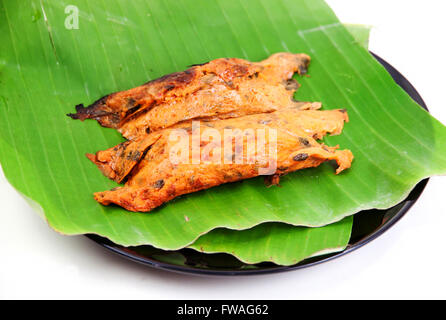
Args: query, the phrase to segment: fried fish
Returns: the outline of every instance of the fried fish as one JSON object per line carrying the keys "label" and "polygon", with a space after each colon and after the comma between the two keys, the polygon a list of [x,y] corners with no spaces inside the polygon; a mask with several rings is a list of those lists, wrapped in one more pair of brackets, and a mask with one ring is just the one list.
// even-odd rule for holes
{"label": "fried fish", "polygon": [[[348,150],[337,150],[339,147],[329,147],[315,141],[328,133],[339,134],[342,130],[344,122],[349,120],[345,110],[321,111],[302,111],[294,108],[263,114],[257,114],[231,119],[200,122],[199,127],[190,122],[179,124],[174,128],[165,129],[148,135],[135,145],[130,144],[89,156],[107,176],[118,181],[125,175],[128,179],[124,186],[108,191],[95,193],[94,198],[103,205],[116,204],[130,211],[148,212],[168,201],[182,195],[227,183],[255,177],[260,174],[260,169],[273,168],[268,174],[273,177],[273,181],[277,184],[280,176],[301,169],[318,166],[325,161],[334,160],[338,163],[337,173],[349,168],[353,159],[352,153]],[[182,162],[172,161],[172,156],[178,156],[178,141],[171,136],[178,137],[180,132],[188,149]],[[211,130],[213,139],[204,139],[199,141],[198,150],[194,150],[194,137],[201,137],[207,129]],[[259,142],[264,142],[264,149],[251,149],[253,140],[258,147]],[[194,162],[194,152],[199,158],[199,162]],[[231,135],[227,136],[225,130],[231,130]],[[122,163],[117,159],[125,159]],[[226,149],[229,142],[230,148]]]}
{"label": "fried fish", "polygon": [[[96,119],[102,126],[116,129],[129,140],[109,149],[86,155],[107,177],[119,183],[125,182],[125,186],[94,194],[95,200],[104,205],[116,204],[130,211],[147,212],[179,196],[227,183],[264,175],[271,184],[278,184],[282,175],[301,169],[318,166],[325,161],[334,160],[338,163],[337,174],[350,167],[354,155],[349,151],[327,146],[317,141],[327,134],[340,134],[348,117],[345,110],[320,111],[321,102],[298,102],[292,97],[300,85],[292,78],[296,72],[300,75],[305,75],[311,58],[304,54],[278,53],[259,63],[233,58],[224,58],[193,66],[188,70],[167,75],[130,90],[113,93],[100,99],[88,107],[76,106],[76,114],[67,114],[74,119]],[[181,156],[178,162],[178,152]]]}
{"label": "fried fish", "polygon": [[152,132],[166,128],[180,122],[192,119],[203,119],[208,120],[233,118],[251,114],[270,112],[293,106],[303,109],[319,109],[321,104],[313,103],[304,103],[293,100],[293,95],[299,85],[292,77],[295,72],[301,75],[306,73],[311,58],[304,54],[277,53],[260,62],[250,62],[245,60],[233,58],[220,58],[201,65],[196,65],[185,71],[167,75],[130,90],[113,93],[104,97],[87,107],[80,105],[76,106],[76,114],[67,114],[74,119],[96,119],[102,126],[118,129],[126,139],[134,140],[146,132]]}

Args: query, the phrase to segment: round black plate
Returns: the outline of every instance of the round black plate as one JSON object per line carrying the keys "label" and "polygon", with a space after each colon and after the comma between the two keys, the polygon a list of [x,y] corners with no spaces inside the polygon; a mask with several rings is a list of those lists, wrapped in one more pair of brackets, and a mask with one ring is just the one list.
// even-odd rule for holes
{"label": "round black plate", "polygon": [[[337,258],[361,247],[381,235],[397,222],[412,206],[420,196],[428,181],[426,178],[417,185],[406,199],[397,205],[387,210],[370,210],[362,211],[354,215],[352,235],[347,248],[341,252],[310,258],[292,266],[279,266],[272,263],[261,263],[253,265],[245,264],[229,254],[204,254],[191,249],[184,249],[177,251],[165,251],[149,246],[123,247],[97,235],[86,235],[92,240],[109,250],[131,260],[153,267],[183,273],[207,275],[254,275],[272,273],[294,270],[311,266]],[[425,103],[412,85],[395,69],[382,59],[372,53],[377,60],[384,66],[398,84],[421,106],[427,110]]]}

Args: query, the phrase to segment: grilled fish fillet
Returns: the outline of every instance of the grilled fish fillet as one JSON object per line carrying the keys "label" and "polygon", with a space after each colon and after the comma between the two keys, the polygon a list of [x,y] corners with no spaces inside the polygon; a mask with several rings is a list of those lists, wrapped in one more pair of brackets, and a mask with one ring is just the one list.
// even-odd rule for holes
{"label": "grilled fish fillet", "polygon": [[134,140],[146,132],[153,132],[186,120],[195,119],[208,119],[206,120],[233,118],[251,114],[269,112],[294,106],[304,109],[315,109],[320,108],[320,104],[301,103],[293,100],[294,91],[300,86],[292,77],[295,72],[301,75],[306,73],[311,58],[304,54],[277,53],[260,62],[250,62],[245,60],[233,58],[222,58],[200,65],[196,65],[185,71],[167,75],[130,90],[113,93],[102,98],[86,108],[81,105],[76,106],[76,113],[68,115],[75,119],[85,120],[89,118],[97,120],[102,126],[118,129],[127,139]]}
{"label": "grilled fish fillet", "polygon": [[[337,150],[338,147],[328,147],[315,141],[328,133],[337,134],[341,132],[344,122],[349,120],[345,110],[323,111],[302,111],[295,109],[286,109],[266,114],[248,115],[240,118],[202,122],[199,128],[195,128],[189,123],[180,124],[175,128],[166,129],[154,134],[146,136],[141,143],[142,148],[130,147],[141,153],[140,158],[130,165],[130,171],[126,169],[124,175],[131,171],[125,186],[108,191],[95,193],[94,198],[103,205],[116,204],[132,211],[148,212],[168,201],[181,195],[213,187],[225,183],[251,178],[259,175],[259,168],[269,166],[274,163],[275,171],[270,173],[277,184],[279,176],[301,169],[318,166],[327,160],[334,160],[338,163],[337,173],[349,168],[353,159],[352,153],[348,150]],[[194,150],[189,150],[188,162],[174,163],[170,157],[178,142],[170,139],[172,133],[181,129],[191,142],[193,132],[197,134],[207,128],[215,129],[221,136],[220,146],[213,139],[199,144],[200,163],[194,165],[192,157]],[[107,176],[122,176],[120,172],[116,173],[113,167],[119,154],[123,154],[125,159],[133,160],[131,155],[136,153],[127,151],[129,145],[113,151],[90,157]],[[236,146],[230,144],[231,148],[229,158],[222,148],[229,143],[223,132],[228,129],[232,129],[236,137],[229,137],[230,142],[238,137],[242,137],[242,156],[234,162]],[[265,152],[255,151],[255,158],[248,150],[248,141],[262,141],[261,132],[271,132],[272,128],[277,134],[277,139],[273,139],[270,133],[265,136]],[[277,141],[275,155],[267,151]]]}

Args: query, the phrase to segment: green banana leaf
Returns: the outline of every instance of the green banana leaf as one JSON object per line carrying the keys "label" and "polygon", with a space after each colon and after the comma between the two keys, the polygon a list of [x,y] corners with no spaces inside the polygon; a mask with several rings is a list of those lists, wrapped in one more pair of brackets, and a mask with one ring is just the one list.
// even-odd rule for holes
{"label": "green banana leaf", "polygon": [[339,222],[322,227],[317,228],[303,227],[297,227],[282,223],[264,223],[247,230],[216,229],[200,237],[189,247],[201,252],[210,253],[226,253],[234,255],[240,260],[246,263],[251,264],[268,261],[281,265],[293,265],[307,258],[340,251],[344,250],[349,242],[353,221],[352,217],[348,217]]}
{"label": "green banana leaf", "polygon": [[[97,233],[123,245],[150,244],[163,249],[176,249],[189,245],[202,235],[216,228],[247,229],[264,222],[275,221],[304,226],[322,226],[338,221],[362,209],[390,207],[403,199],[418,181],[428,176],[446,173],[445,127],[416,105],[393,81],[387,73],[351,35],[340,23],[325,3],[319,0],[239,1],[176,0],[124,1],[42,1],[0,1],[0,9],[2,49],[0,53],[0,162],[7,178],[15,188],[39,207],[52,227],[63,234]],[[133,87],[165,74],[185,69],[189,65],[220,57],[238,57],[258,61],[277,51],[306,52],[312,56],[311,77],[298,79],[303,84],[296,97],[301,100],[322,101],[325,109],[340,107],[348,109],[351,120],[341,136],[324,139],[327,144],[351,149],[356,158],[351,169],[336,177],[330,164],[288,175],[281,180],[281,188],[265,188],[262,179],[252,179],[207,190],[179,198],[148,214],[131,213],[116,207],[104,207],[93,201],[92,192],[114,188],[116,184],[106,179],[85,157],[85,153],[105,149],[123,140],[115,131],[102,128],[93,121],[73,121],[65,116],[77,103],[89,103],[108,93]],[[67,5],[75,5],[79,10],[79,29],[66,28]]]}
{"label": "green banana leaf", "polygon": [[368,25],[352,24],[348,24],[344,23],[345,28],[347,29],[357,43],[363,47],[368,50],[369,45],[370,31],[372,27]]}

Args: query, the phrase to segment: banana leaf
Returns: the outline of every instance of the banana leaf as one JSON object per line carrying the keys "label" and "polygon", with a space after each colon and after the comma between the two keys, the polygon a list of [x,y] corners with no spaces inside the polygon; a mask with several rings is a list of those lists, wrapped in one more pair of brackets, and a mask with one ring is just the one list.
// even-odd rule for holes
{"label": "banana leaf", "polygon": [[[231,0],[69,1],[4,1],[0,3],[2,49],[0,53],[0,162],[7,178],[16,189],[38,208],[55,230],[65,234],[96,233],[122,245],[150,244],[160,248],[175,250],[191,244],[200,236],[216,228],[248,229],[265,222],[283,222],[298,226],[322,226],[333,223],[364,209],[390,207],[404,198],[418,181],[426,177],[446,173],[445,127],[423,110],[398,87],[387,73],[350,34],[322,0],[251,0],[237,1]],[[298,100],[323,101],[325,109],[347,108],[351,119],[341,136],[325,138],[325,143],[351,149],[356,158],[351,169],[336,177],[330,164],[288,175],[281,180],[281,188],[265,188],[261,178],[226,185],[181,197],[148,214],[131,213],[116,207],[104,207],[93,201],[92,192],[114,188],[116,184],[107,180],[83,154],[107,148],[124,140],[115,131],[102,128],[93,121],[73,121],[65,116],[77,103],[89,103],[111,92],[130,88],[165,74],[185,69],[190,65],[221,57],[237,57],[258,61],[278,51],[307,52],[313,59],[309,72],[311,77],[297,79],[303,85],[296,96]],[[78,28],[72,23],[68,6],[74,6],[80,11]]]}
{"label": "banana leaf", "polygon": [[344,23],[345,28],[346,28],[357,43],[363,47],[368,50],[369,45],[370,31],[372,27],[368,25],[352,24]]}
{"label": "banana leaf", "polygon": [[282,223],[264,223],[247,230],[215,229],[197,239],[190,247],[198,251],[209,253],[227,253],[233,255],[245,263],[252,264],[268,261],[281,265],[293,265],[307,258],[340,251],[344,250],[349,242],[353,221],[352,217],[348,217],[339,222],[322,227],[315,228],[305,227],[298,227]]}

